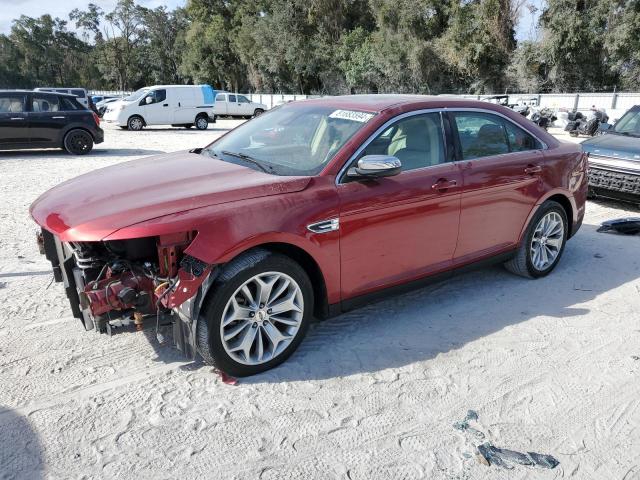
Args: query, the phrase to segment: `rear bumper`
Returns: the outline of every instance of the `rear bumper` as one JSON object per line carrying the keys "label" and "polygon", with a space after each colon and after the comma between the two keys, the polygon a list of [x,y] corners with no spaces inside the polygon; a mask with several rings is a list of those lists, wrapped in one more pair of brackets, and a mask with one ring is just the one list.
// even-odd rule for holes
{"label": "rear bumper", "polygon": [[99,144],[104,142],[104,130],[98,127],[97,127],[95,132],[94,135],[94,142],[95,144]]}

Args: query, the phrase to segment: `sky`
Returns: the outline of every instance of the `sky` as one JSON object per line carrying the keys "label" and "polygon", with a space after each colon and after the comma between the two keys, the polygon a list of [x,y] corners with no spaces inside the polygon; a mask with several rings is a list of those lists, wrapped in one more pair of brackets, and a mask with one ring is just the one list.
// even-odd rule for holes
{"label": "sky", "polygon": [[[0,33],[9,33],[12,20],[23,14],[33,17],[37,17],[47,13],[53,16],[68,20],[68,13],[75,8],[85,9],[88,3],[93,3],[97,4],[106,11],[110,11],[118,0],[0,0]],[[529,0],[529,2],[538,8],[538,12],[533,15],[524,7],[516,31],[516,38],[520,40],[535,39],[535,24],[544,0]],[[138,3],[149,8],[153,8],[164,5],[171,9],[185,4],[187,0],[138,0]],[[68,26],[73,30],[73,25]]]}
{"label": "sky", "polygon": [[[117,0],[0,0],[0,33],[9,33],[12,21],[24,14],[35,18],[44,14],[49,14],[53,17],[58,17],[68,21],[68,16],[69,12],[76,8],[85,9],[90,2],[99,5],[104,11],[111,11],[117,2]],[[170,8],[174,8],[185,4],[187,0],[137,0],[137,3],[149,8],[153,8],[164,5]],[[70,29],[73,29],[73,25],[69,25]]]}

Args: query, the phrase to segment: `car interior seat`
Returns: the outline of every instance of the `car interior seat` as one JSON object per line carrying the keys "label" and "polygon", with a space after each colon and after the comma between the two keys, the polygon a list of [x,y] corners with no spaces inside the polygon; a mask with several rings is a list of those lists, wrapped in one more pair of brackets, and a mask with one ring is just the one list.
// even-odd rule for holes
{"label": "car interior seat", "polygon": [[508,153],[508,148],[504,128],[502,125],[488,123],[481,126],[473,142],[465,153],[465,157],[480,157]]}
{"label": "car interior seat", "polygon": [[417,118],[403,122],[395,135],[389,147],[388,154],[396,157],[400,160],[403,170],[410,170],[438,164],[442,162],[442,157],[441,142],[437,140],[439,135],[439,130],[432,120],[427,118]]}

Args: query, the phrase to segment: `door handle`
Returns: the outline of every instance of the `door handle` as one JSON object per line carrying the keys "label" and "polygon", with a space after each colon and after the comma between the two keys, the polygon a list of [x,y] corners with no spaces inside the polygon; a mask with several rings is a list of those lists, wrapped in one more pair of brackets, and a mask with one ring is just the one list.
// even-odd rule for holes
{"label": "door handle", "polygon": [[169,106],[169,104],[163,104],[163,107],[165,107]]}
{"label": "door handle", "polygon": [[11,120],[25,120],[25,117],[11,117]]}
{"label": "door handle", "polygon": [[458,181],[454,180],[449,181],[445,179],[440,179],[434,184],[430,187],[434,190],[442,191],[457,186],[457,182]]}
{"label": "door handle", "polygon": [[528,165],[524,170],[525,173],[531,175],[533,175],[542,172],[542,167],[538,165]]}

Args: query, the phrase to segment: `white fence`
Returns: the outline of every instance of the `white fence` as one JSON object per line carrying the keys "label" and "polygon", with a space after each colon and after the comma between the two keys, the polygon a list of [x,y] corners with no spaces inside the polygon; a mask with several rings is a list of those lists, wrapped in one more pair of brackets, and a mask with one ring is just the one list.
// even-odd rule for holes
{"label": "white fence", "polygon": [[[557,109],[580,110],[589,110],[592,106],[605,109],[611,118],[617,118],[634,105],[640,104],[640,93],[599,93],[581,92],[583,93],[559,94],[541,94],[509,93],[510,102],[515,103],[520,99],[526,99],[537,98],[539,106]],[[269,109],[277,105],[291,101],[302,100],[309,98],[317,98],[321,95],[285,94],[272,94],[253,93],[245,95],[254,102],[263,103]],[[127,95],[132,92],[118,91],[92,91],[91,94],[100,95]],[[449,95],[456,97],[483,100],[492,95]]]}

